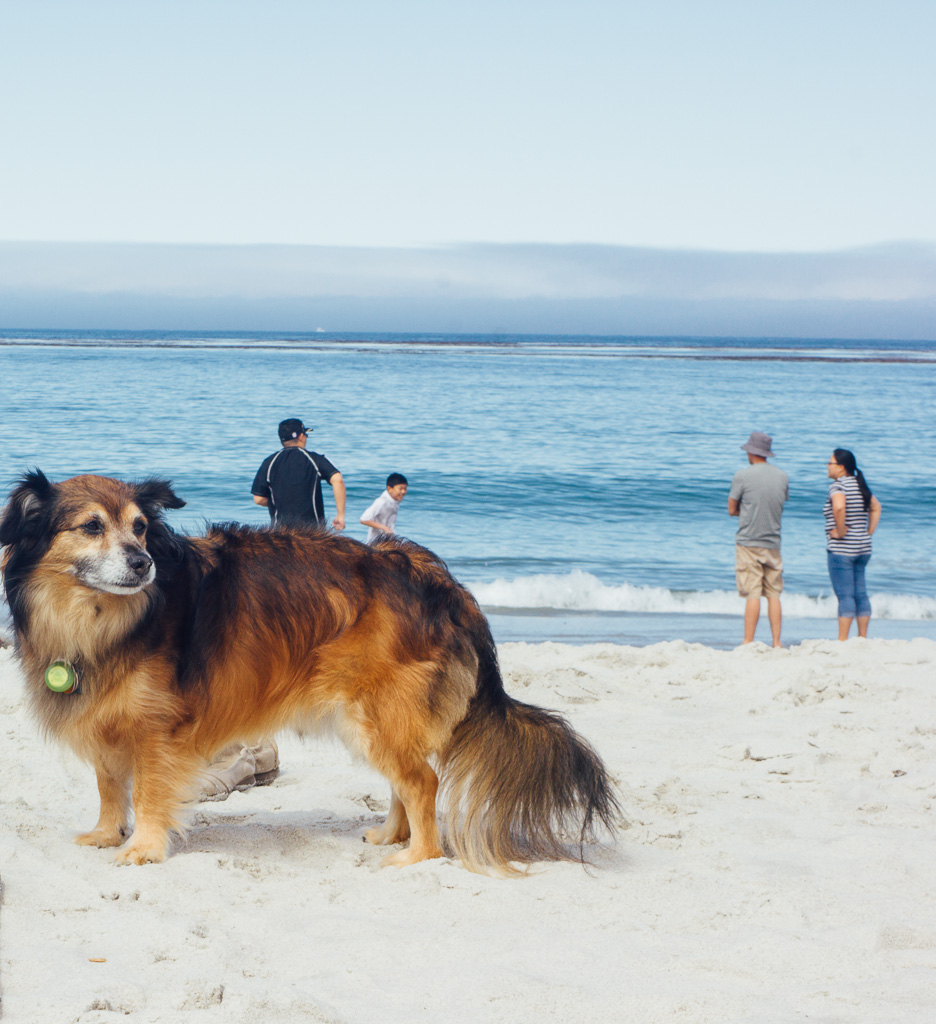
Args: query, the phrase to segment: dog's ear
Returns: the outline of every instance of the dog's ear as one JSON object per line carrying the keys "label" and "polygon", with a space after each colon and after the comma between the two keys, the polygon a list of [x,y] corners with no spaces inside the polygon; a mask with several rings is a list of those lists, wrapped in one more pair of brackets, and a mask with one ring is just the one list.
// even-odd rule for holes
{"label": "dog's ear", "polygon": [[185,542],[175,534],[165,521],[162,515],[163,510],[167,508],[176,509],[184,507],[186,503],[175,494],[169,481],[156,478],[148,478],[135,485],[136,501],[149,520],[149,528],[147,532],[146,547],[158,565],[158,576],[164,577],[169,564],[183,558],[185,554]]}
{"label": "dog's ear", "polygon": [[49,511],[54,492],[54,486],[40,470],[36,469],[21,476],[18,484],[11,493],[9,501],[0,520],[0,546],[13,545],[25,539],[33,538],[44,531],[47,527]]}
{"label": "dog's ear", "polygon": [[156,478],[148,478],[135,485],[136,497],[137,502],[144,511],[151,515],[158,515],[164,508],[177,509],[184,507],[186,502],[177,496],[174,492],[169,481]]}

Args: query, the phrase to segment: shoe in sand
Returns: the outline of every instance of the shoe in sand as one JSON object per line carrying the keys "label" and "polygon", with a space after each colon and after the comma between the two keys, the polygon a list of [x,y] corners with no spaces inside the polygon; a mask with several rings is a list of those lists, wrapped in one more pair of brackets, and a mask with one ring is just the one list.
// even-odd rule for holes
{"label": "shoe in sand", "polygon": [[278,749],[274,741],[268,741],[247,749],[253,754],[255,762],[255,785],[260,786],[268,785],[273,782],[280,772],[278,753]]}
{"label": "shoe in sand", "polygon": [[235,790],[242,791],[253,787],[256,783],[255,771],[256,761],[253,752],[250,748],[240,746],[236,748],[228,748],[208,767],[204,774],[200,801],[223,801]]}
{"label": "shoe in sand", "polygon": [[199,801],[223,801],[234,791],[244,791],[255,786],[270,785],[279,774],[278,748],[274,742],[268,741],[253,747],[235,745],[224,749],[205,771]]}

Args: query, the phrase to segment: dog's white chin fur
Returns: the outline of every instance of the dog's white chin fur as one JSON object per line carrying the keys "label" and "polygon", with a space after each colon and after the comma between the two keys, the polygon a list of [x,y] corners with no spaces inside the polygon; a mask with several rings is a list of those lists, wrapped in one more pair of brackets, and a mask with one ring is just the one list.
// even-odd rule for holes
{"label": "dog's white chin fur", "polygon": [[110,584],[98,583],[89,583],[94,589],[113,594],[125,596],[138,593],[145,589],[152,580],[129,586],[122,586]]}
{"label": "dog's white chin fur", "polygon": [[76,573],[78,579],[87,586],[99,591],[122,596],[127,596],[139,593],[151,584],[155,578],[155,567],[152,566],[144,579],[135,578],[125,584],[102,578],[96,575]]}

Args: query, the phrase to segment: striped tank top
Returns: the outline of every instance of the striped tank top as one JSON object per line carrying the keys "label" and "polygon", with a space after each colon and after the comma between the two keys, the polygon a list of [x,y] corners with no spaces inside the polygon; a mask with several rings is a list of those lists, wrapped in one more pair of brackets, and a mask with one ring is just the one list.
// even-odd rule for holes
{"label": "striped tank top", "polygon": [[[828,551],[837,554],[852,556],[871,553],[871,536],[868,534],[869,516],[865,509],[860,489],[856,478],[852,476],[844,476],[829,483],[829,495],[823,507]],[[844,493],[846,501],[846,509],[845,522],[848,529],[845,537],[841,539],[833,539],[830,535],[835,526],[832,505],[832,495],[837,492]]]}

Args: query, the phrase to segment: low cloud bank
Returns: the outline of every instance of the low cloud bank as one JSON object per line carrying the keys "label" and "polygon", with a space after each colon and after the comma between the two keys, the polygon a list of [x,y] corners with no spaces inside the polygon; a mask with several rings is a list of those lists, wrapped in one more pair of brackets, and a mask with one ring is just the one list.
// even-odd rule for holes
{"label": "low cloud bank", "polygon": [[200,246],[51,243],[0,243],[0,328],[37,328],[279,330],[546,333],[896,338],[926,340],[936,336],[936,244],[907,243],[830,253],[777,254],[674,251],[588,245],[467,245],[431,248],[377,249],[300,246]]}

